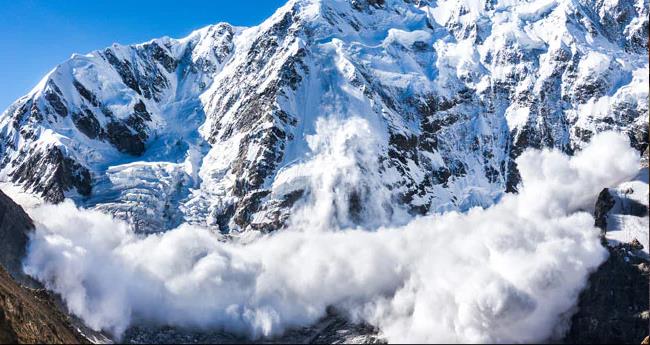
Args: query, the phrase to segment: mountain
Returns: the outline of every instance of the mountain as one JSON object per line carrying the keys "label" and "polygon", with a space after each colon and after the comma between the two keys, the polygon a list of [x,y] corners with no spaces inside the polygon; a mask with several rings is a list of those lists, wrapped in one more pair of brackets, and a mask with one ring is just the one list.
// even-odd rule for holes
{"label": "mountain", "polygon": [[[221,23],[200,29],[181,39],[162,38],[131,46],[116,45],[84,55],[75,55],[52,70],[30,93],[16,101],[0,117],[0,178],[55,203],[71,197],[78,205],[98,209],[130,221],[139,232],[157,232],[188,222],[218,229],[223,233],[250,230],[268,232],[283,227],[292,208],[328,189],[344,190],[344,198],[332,199],[328,226],[366,225],[370,228],[397,221],[402,217],[394,205],[404,205],[412,215],[490,205],[505,192],[515,192],[520,179],[513,160],[527,147],[555,147],[572,154],[596,133],[611,129],[627,133],[641,153],[648,147],[648,0],[593,1],[589,0],[482,1],[372,0],[291,0],[262,24],[247,28]],[[370,192],[384,188],[394,201],[391,205],[375,204]]]}

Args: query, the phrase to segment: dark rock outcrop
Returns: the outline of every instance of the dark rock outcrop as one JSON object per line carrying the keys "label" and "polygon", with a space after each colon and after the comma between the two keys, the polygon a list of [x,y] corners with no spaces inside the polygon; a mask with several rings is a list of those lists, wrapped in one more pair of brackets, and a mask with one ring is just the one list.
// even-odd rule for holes
{"label": "dark rock outcrop", "polygon": [[386,344],[385,340],[380,337],[377,329],[367,324],[351,322],[333,309],[329,308],[326,316],[310,327],[302,327],[289,330],[283,335],[278,337],[264,338],[253,341],[247,338],[220,331],[207,331],[184,329],[172,327],[154,327],[138,326],[128,329],[121,341],[128,344],[152,343],[167,344],[174,343],[178,344],[201,343],[240,344],[260,343],[271,344],[349,344],[353,343],[364,344]]}
{"label": "dark rock outcrop", "polygon": [[135,134],[124,124],[120,122],[110,122],[107,126],[107,134],[109,142],[112,144],[121,152],[127,153],[136,156],[141,155],[145,149],[145,142],[146,138],[139,134]]}
{"label": "dark rock outcrop", "polygon": [[91,139],[99,137],[102,132],[101,126],[99,122],[91,111],[87,109],[84,109],[83,112],[76,112],[72,114],[72,118],[73,122],[78,129],[85,135]]}
{"label": "dark rock outcrop", "polygon": [[638,344],[648,335],[649,327],[649,288],[648,279],[650,272],[650,263],[639,255],[639,250],[632,244],[620,244],[614,247],[608,247],[610,258],[590,277],[588,286],[580,296],[578,307],[579,311],[571,318],[571,327],[565,339],[566,343],[603,344],[611,343],[632,344]]}
{"label": "dark rock outcrop", "polygon": [[648,207],[630,199],[617,197],[615,191],[605,188],[601,192],[595,205],[595,225],[601,229],[602,244],[606,247],[609,253],[608,259],[590,276],[588,285],[580,296],[577,313],[571,318],[571,327],[564,340],[568,343],[621,343],[638,344],[649,334],[650,310],[649,304],[650,290],[650,262],[647,254],[643,252],[643,245],[636,239],[628,243],[613,244],[605,238],[608,228],[607,219],[609,214],[628,215],[638,217],[648,217]]}
{"label": "dark rock outcrop", "polygon": [[65,155],[60,147],[52,146],[43,151],[30,150],[28,154],[24,155],[22,160],[16,163],[16,169],[11,172],[11,177],[13,182],[20,184],[44,197],[46,201],[53,203],[58,203],[63,201],[65,197],[65,192],[74,188],[79,194],[86,196],[90,195],[92,187],[91,175],[88,169],[73,159]]}
{"label": "dark rock outcrop", "polygon": [[33,230],[34,226],[32,221],[22,208],[11,200],[7,195],[0,191],[0,265],[4,267],[14,278],[20,281],[25,281],[26,277],[22,272],[21,265],[21,260],[25,255],[26,247],[28,240],[28,233]]}
{"label": "dark rock outcrop", "polygon": [[600,193],[597,200],[595,207],[595,211],[594,215],[595,221],[595,225],[600,229],[603,234],[607,228],[607,213],[612,209],[615,204],[615,200],[609,192],[609,188],[604,188]]}

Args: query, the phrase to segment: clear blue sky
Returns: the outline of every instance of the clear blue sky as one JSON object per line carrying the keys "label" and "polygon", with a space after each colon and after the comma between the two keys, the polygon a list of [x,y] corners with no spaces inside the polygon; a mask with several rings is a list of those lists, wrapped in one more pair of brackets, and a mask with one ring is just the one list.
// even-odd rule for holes
{"label": "clear blue sky", "polygon": [[203,26],[223,21],[236,25],[249,26],[259,24],[287,0],[183,0],[179,1],[155,0],[0,0],[0,113],[4,111],[12,102],[32,89],[43,76],[55,66],[68,58],[74,53],[85,53],[108,46],[115,42],[123,44],[139,43],[163,36],[182,37]]}

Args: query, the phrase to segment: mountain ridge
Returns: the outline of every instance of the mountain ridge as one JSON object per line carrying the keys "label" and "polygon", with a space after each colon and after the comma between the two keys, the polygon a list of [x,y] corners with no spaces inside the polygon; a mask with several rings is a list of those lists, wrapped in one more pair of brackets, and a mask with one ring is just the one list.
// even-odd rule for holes
{"label": "mountain ridge", "polygon": [[[556,147],[570,153],[578,149],[596,132],[613,129],[627,132],[640,152],[647,148],[647,96],[647,60],[644,55],[647,38],[647,1],[596,2],[582,1],[532,1],[527,3],[458,1],[442,4],[425,1],[393,0],[380,1],[292,0],[259,26],[246,28],[220,23],[196,31],[182,39],[163,38],[132,46],[116,45],[84,55],[75,55],[48,74],[34,90],[8,108],[0,120],[2,162],[0,176],[55,203],[72,197],[79,205],[99,209],[131,222],[139,231],[154,232],[172,228],[184,221],[211,227],[225,233],[250,229],[266,232],[281,228],[294,208],[320,188],[303,182],[296,172],[321,151],[335,148],[309,145],[310,138],[318,134],[320,119],[329,118],[344,123],[359,117],[368,123],[369,139],[349,132],[349,140],[373,142],[358,147],[359,152],[344,151],[352,161],[365,159],[366,153],[377,157],[376,172],[365,177],[359,165],[350,166],[365,187],[351,188],[333,212],[353,215],[354,223],[375,226],[397,221],[399,217],[375,220],[373,207],[385,208],[391,205],[372,205],[370,190],[386,187],[395,202],[414,214],[468,209],[473,206],[489,206],[504,192],[515,192],[520,179],[513,161],[525,148]],[[328,226],[350,226],[349,221],[336,221]]]}

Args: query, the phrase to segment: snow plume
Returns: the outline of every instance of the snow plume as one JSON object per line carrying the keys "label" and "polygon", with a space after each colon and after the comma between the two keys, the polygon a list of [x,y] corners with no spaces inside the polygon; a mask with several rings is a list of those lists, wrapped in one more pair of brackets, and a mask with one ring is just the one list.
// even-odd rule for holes
{"label": "snow plume", "polygon": [[[290,327],[312,324],[325,314],[326,307],[333,306],[353,318],[375,324],[390,342],[539,342],[556,335],[590,273],[606,258],[590,214],[597,194],[605,186],[615,185],[635,175],[639,158],[623,135],[608,133],[595,136],[590,145],[572,158],[555,151],[526,151],[518,160],[523,186],[519,195],[506,195],[492,208],[417,217],[404,225],[379,227],[371,231],[349,227],[341,207],[349,202],[349,188],[366,184],[364,200],[374,200],[368,211],[376,217],[392,218],[383,214],[388,196],[377,179],[373,151],[382,149],[364,133],[372,130],[364,120],[355,119],[356,132],[343,128],[351,122],[322,122],[309,142],[314,152],[311,159],[281,173],[273,193],[291,192],[286,188],[298,184],[309,189],[306,203],[300,205],[290,228],[246,243],[226,242],[206,229],[184,225],[165,233],[145,236],[133,234],[127,225],[95,211],[78,209],[70,202],[42,206],[28,211],[38,224],[30,244],[25,270],[63,296],[69,309],[95,328],[109,330],[119,336],[132,322],[144,321],[179,326],[220,328],[254,337],[275,336]],[[303,226],[333,227],[329,230],[311,231]],[[359,170],[355,157],[369,168]]]}
{"label": "snow plume", "polygon": [[294,207],[291,228],[308,231],[325,231],[362,224],[369,229],[374,229],[382,225],[404,222],[408,216],[405,210],[395,206],[392,193],[384,184],[379,174],[380,166],[379,161],[382,130],[379,126],[359,117],[355,117],[345,120],[319,118],[316,123],[316,135],[306,136],[307,143],[313,155],[309,160],[281,171],[275,179],[272,188],[274,196],[279,198],[292,192],[302,191],[304,197]]}

